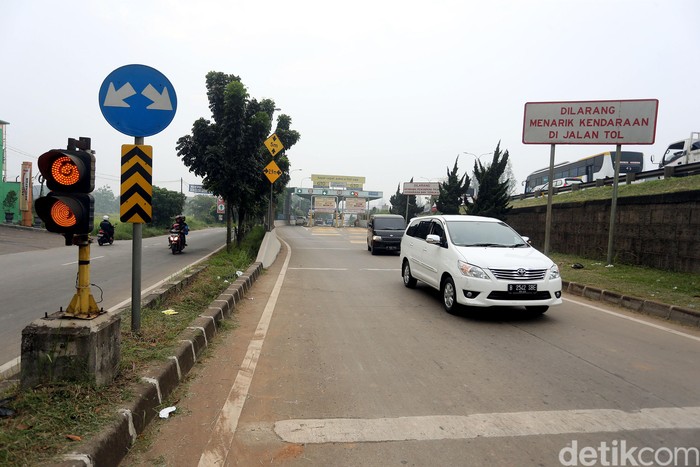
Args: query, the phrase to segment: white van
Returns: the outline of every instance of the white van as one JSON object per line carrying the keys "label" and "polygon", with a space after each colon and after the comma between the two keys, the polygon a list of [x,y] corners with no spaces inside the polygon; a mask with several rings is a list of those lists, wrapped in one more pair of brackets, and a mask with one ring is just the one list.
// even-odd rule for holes
{"label": "white van", "polygon": [[531,313],[540,314],[546,312],[549,306],[561,304],[562,283],[558,266],[549,258],[534,248],[521,236],[507,224],[495,218],[461,215],[434,215],[412,219],[401,240],[401,268],[404,285],[409,288],[414,288],[418,280],[440,291],[445,310],[453,314],[460,305],[479,307],[506,306],[523,306]]}

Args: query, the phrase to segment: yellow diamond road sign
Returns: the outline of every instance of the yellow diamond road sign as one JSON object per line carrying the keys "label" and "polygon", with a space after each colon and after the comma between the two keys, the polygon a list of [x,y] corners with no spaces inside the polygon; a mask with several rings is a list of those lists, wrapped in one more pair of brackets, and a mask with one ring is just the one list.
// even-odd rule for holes
{"label": "yellow diamond road sign", "polygon": [[284,149],[284,147],[279,139],[276,134],[272,134],[271,136],[266,139],[264,143],[270,153],[273,157],[275,156]]}
{"label": "yellow diamond road sign", "polygon": [[272,184],[282,173],[281,169],[278,166],[273,160],[262,170]]}

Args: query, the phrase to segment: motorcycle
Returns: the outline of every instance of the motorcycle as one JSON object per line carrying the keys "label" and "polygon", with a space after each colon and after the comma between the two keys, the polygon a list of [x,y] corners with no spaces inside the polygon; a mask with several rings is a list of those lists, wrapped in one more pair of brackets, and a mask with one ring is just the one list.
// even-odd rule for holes
{"label": "motorcycle", "polygon": [[100,247],[107,243],[111,245],[114,241],[114,237],[106,233],[103,229],[99,229],[97,236],[97,241]]}
{"label": "motorcycle", "polygon": [[181,253],[185,246],[185,238],[184,234],[178,229],[171,229],[168,239],[169,244],[169,248],[171,249],[173,254]]}

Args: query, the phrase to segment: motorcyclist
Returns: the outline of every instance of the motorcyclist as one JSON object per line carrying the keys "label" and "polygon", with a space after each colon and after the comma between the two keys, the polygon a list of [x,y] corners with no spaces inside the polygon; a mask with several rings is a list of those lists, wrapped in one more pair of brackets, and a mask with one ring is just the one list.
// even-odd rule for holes
{"label": "motorcyclist", "polygon": [[109,220],[109,216],[108,215],[104,215],[99,227],[102,231],[103,230],[108,239],[112,239],[114,236],[114,227]]}
{"label": "motorcyclist", "polygon": [[189,228],[186,222],[186,217],[183,215],[177,215],[175,218],[175,222],[172,226],[172,230],[176,230],[180,232],[183,236],[182,235],[182,240],[185,246],[187,245],[185,236],[189,234]]}

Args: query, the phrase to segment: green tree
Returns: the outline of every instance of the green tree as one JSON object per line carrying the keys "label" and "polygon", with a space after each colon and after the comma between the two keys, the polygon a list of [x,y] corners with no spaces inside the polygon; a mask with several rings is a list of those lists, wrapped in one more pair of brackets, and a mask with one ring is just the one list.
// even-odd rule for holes
{"label": "green tree", "polygon": [[458,174],[458,164],[459,156],[458,156],[451,171],[447,168],[447,179],[439,184],[439,195],[436,201],[437,210],[444,214],[460,214],[460,209],[470,184],[470,180],[466,172],[460,177]]}
{"label": "green tree", "polygon": [[169,227],[172,223],[175,216],[182,213],[186,197],[183,193],[153,186],[152,203],[152,225],[159,227]]}
{"label": "green tree", "polygon": [[[206,86],[213,122],[202,118],[194,122],[191,135],[182,136],[177,143],[178,154],[193,173],[203,178],[203,186],[213,193],[223,197],[228,207],[227,220],[227,248],[231,249],[231,217],[235,211],[238,216],[235,238],[239,245],[248,226],[248,218],[263,212],[270,195],[270,184],[262,170],[271,159],[263,144],[270,132],[275,103],[270,98],[259,101],[251,98],[239,77],[218,72],[209,72],[206,76]],[[282,114],[278,119],[277,135],[285,148],[289,148],[299,140],[299,133],[290,129],[291,118]],[[289,178],[289,162],[285,155],[277,155],[276,162],[283,174],[272,187],[272,192],[281,192]]]}
{"label": "green tree", "polygon": [[95,203],[95,211],[101,213],[112,213],[119,212],[119,201],[109,185],[105,185],[93,192],[93,195]]}
{"label": "green tree", "polygon": [[474,175],[479,184],[479,190],[472,204],[468,206],[468,214],[492,217],[504,220],[511,207],[509,207],[510,179],[504,179],[503,175],[507,167],[509,155],[508,151],[501,152],[499,142],[494,152],[492,161],[485,166],[482,165],[481,161],[475,161],[474,171]]}
{"label": "green tree", "polygon": [[[398,214],[405,217],[407,213],[407,201],[408,203],[408,217],[407,221],[414,217],[419,213],[422,212],[422,207],[417,206],[417,200],[415,195],[403,195],[400,191],[400,184],[398,184],[396,193],[390,197],[389,201],[391,205],[390,213],[394,214]],[[411,178],[410,183],[413,183],[413,178]]]}
{"label": "green tree", "polygon": [[184,213],[188,216],[191,216],[206,222],[219,220],[216,213],[216,198],[209,195],[197,195],[192,198],[188,198],[185,203]]}

